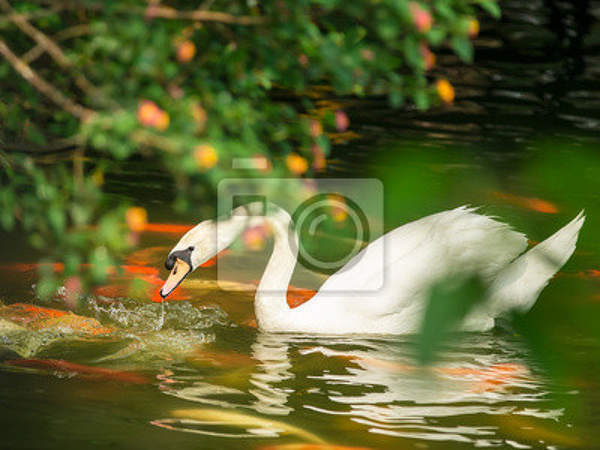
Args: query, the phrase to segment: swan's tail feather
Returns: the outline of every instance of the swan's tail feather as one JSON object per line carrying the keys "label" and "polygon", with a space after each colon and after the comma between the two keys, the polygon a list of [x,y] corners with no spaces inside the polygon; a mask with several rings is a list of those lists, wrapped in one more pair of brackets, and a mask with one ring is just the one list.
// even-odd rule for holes
{"label": "swan's tail feather", "polygon": [[488,311],[491,317],[497,317],[514,310],[521,312],[527,312],[534,304],[539,294],[553,276],[567,261],[574,252],[579,232],[585,220],[584,211],[581,211],[574,219],[551,236],[519,257],[500,272],[490,288],[490,302]]}

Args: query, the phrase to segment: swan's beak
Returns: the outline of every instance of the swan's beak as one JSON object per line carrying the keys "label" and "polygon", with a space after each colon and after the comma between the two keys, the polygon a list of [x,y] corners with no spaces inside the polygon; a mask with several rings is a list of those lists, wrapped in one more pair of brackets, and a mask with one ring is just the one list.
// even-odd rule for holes
{"label": "swan's beak", "polygon": [[160,291],[160,294],[163,299],[167,297],[183,280],[191,271],[191,266],[186,262],[181,259],[177,258],[170,274]]}

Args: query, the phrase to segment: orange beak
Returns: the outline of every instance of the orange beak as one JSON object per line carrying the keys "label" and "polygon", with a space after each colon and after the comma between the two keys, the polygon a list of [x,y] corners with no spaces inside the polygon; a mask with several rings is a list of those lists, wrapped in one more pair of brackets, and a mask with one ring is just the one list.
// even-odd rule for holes
{"label": "orange beak", "polygon": [[177,258],[172,270],[169,275],[169,276],[160,291],[160,294],[163,299],[167,297],[183,280],[191,271],[191,266],[186,262],[178,258]]}

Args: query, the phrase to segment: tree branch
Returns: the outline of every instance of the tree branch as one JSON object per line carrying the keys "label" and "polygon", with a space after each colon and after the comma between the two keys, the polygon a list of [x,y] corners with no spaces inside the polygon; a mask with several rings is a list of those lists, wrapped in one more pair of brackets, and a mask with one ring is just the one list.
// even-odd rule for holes
{"label": "tree branch", "polygon": [[138,144],[159,149],[169,153],[177,154],[180,150],[178,146],[171,140],[165,137],[157,135],[151,132],[144,130],[138,130],[130,135],[131,139]]}
{"label": "tree branch", "polygon": [[[142,13],[149,19],[156,18],[191,20],[205,22],[213,22],[242,25],[258,25],[266,22],[265,17],[255,16],[238,16],[226,13],[201,9],[188,11],[180,11],[173,8],[158,5],[151,3],[147,7],[142,9],[125,5],[117,5],[118,12],[123,13],[137,14]],[[95,4],[95,3],[67,0],[41,0],[40,3],[56,6],[63,8],[75,8],[91,10],[103,10],[107,7],[102,3]]]}
{"label": "tree branch", "polygon": [[202,10],[182,11],[167,7],[156,6],[151,4],[146,9],[145,14],[147,18],[179,19],[210,22],[217,22],[230,24],[247,25],[256,25],[265,23],[264,17],[246,16],[237,16],[226,13]]}
{"label": "tree branch", "polygon": [[[55,62],[64,69],[70,69],[74,66],[58,45],[43,33],[29,23],[27,19],[23,16],[18,14],[14,14],[14,11],[8,0],[0,0],[0,6],[6,11],[10,13],[12,20],[18,28],[33,39],[36,43],[47,51]],[[76,84],[85,92],[98,97],[96,88],[82,75],[80,74],[75,77]]]}
{"label": "tree branch", "polygon": [[25,18],[29,20],[34,20],[46,17],[56,13],[60,11],[62,7],[54,5],[52,8],[44,10],[34,11],[27,13],[13,14],[9,14],[5,16],[0,16],[0,25],[2,25],[9,22],[13,22],[13,15],[18,15]]}
{"label": "tree branch", "polygon": [[0,39],[0,53],[19,74],[35,88],[64,110],[81,120],[87,120],[96,112],[78,104],[66,96],[41,77],[27,64],[12,52],[3,39]]}
{"label": "tree branch", "polygon": [[72,138],[68,138],[66,139],[60,139],[52,142],[44,146],[41,146],[30,143],[4,143],[0,142],[0,149],[7,152],[41,154],[47,154],[67,152],[76,150],[78,145],[76,140]]}
{"label": "tree branch", "polygon": [[[85,35],[90,33],[90,27],[86,24],[79,24],[62,30],[54,35],[54,41],[60,41],[69,39]],[[40,57],[46,50],[42,45],[38,44],[21,56],[21,59],[28,64],[30,64],[36,59]]]}

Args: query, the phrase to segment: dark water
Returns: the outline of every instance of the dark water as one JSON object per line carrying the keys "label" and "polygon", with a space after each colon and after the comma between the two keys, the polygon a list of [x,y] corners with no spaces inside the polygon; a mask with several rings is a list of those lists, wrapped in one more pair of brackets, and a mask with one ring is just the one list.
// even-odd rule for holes
{"label": "dark water", "polygon": [[[503,1],[503,22],[485,21],[477,44],[475,65],[466,67],[449,54],[439,55],[436,75],[448,77],[457,89],[456,104],[422,113],[409,109],[393,112],[382,99],[348,100],[322,99],[317,107],[342,106],[348,111],[356,138],[338,139],[327,176],[382,176],[386,183],[386,227],[392,227],[417,216],[468,203],[485,206],[484,211],[504,218],[535,241],[541,241],[585,207],[589,216],[575,256],[544,292],[531,314],[542,329],[556,327],[555,339],[545,338],[546,347],[532,347],[522,335],[507,328],[453,338],[432,371],[414,367],[414,338],[323,337],[263,334],[243,325],[252,318],[252,292],[226,292],[216,288],[214,267],[199,270],[180,289],[182,301],[169,302],[163,322],[160,305],[148,302],[149,294],[128,295],[128,281],[143,276],[133,269],[115,277],[105,291],[95,292],[78,312],[111,329],[109,336],[81,332],[80,328],[49,326],[40,331],[15,329],[0,321],[0,407],[2,448],[260,448],[278,445],[312,443],[379,448],[600,448],[600,391],[597,379],[599,343],[583,331],[583,317],[598,324],[598,247],[594,234],[600,194],[594,183],[600,114],[600,23],[600,2]],[[183,216],[173,213],[170,181],[149,162],[127,162],[106,183],[114,196],[127,197],[148,209],[151,222],[199,222],[202,213]],[[145,277],[165,277],[162,261],[179,234],[145,232],[127,264],[162,270]],[[0,293],[5,303],[36,303],[32,290],[35,268],[3,268]],[[0,264],[33,263],[37,257],[27,249],[22,236],[11,235],[4,240]],[[72,366],[19,366],[9,362],[22,358],[53,359],[112,370],[99,373]],[[541,350],[547,354],[569,355],[570,370],[557,380],[537,353]],[[59,299],[49,306],[65,309]],[[265,261],[259,251],[254,261]]]}

